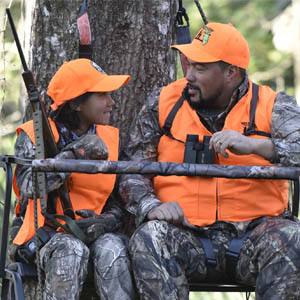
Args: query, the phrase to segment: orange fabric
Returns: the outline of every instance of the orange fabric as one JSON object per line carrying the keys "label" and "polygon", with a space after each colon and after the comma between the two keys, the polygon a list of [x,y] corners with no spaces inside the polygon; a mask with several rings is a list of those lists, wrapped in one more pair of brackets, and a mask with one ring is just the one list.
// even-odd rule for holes
{"label": "orange fabric", "polygon": [[[196,225],[203,226],[211,224],[218,220],[233,222],[250,220],[262,216],[276,216],[283,212],[288,206],[288,182],[284,180],[262,180],[240,179],[208,178],[185,177],[179,176],[155,176],[154,181],[154,188],[159,199],[163,202],[175,201],[179,203],[190,222]],[[212,135],[201,122],[196,113],[185,100],[174,120],[171,132],[175,138],[185,141],[187,134],[198,134],[201,143],[204,135]],[[228,115],[223,130],[230,129],[243,133],[244,128],[249,121],[250,105],[252,94],[252,84],[250,80],[248,93],[240,100]],[[261,85],[260,89],[255,121],[258,130],[270,132],[271,116],[276,93],[267,87]],[[181,79],[162,89],[159,104],[159,121],[161,128],[170,111],[180,96],[186,83],[186,79]],[[183,163],[185,145],[164,135],[160,140],[158,147],[158,161],[167,161]],[[234,165],[271,165],[270,162],[257,155],[251,155],[239,156],[229,152],[229,158],[225,159],[220,154],[215,164]],[[266,138],[254,135],[249,137],[260,138]]]}
{"label": "orange fabric", "polygon": [[209,23],[204,25],[194,39],[191,44],[175,45],[170,47],[177,49],[183,53],[184,55],[193,60],[200,63],[206,63],[219,61],[223,61],[237,66],[244,69],[247,69],[250,59],[250,53],[247,42],[240,32],[231,24]]}
{"label": "orange fabric", "polygon": [[81,58],[66,62],[61,66],[51,80],[48,87],[47,94],[52,98],[54,102],[51,107],[54,111],[62,104],[87,92],[108,92],[116,90],[130,81],[130,75],[108,75],[95,63],[89,59]]}
{"label": "orange fabric", "polygon": [[[69,190],[70,197],[74,211],[81,209],[89,209],[94,211],[95,213],[100,214],[106,202],[114,187],[116,176],[115,174],[90,174],[72,173],[69,177],[67,182]],[[118,129],[110,126],[97,125],[97,135],[103,140],[107,147],[109,152],[108,160],[118,160],[118,154],[119,138]],[[34,235],[33,210],[33,205],[27,207],[24,222],[15,239],[14,238],[14,243],[18,245],[22,245]],[[23,129],[33,141],[34,139],[33,123],[31,121],[21,125],[17,130],[17,134]],[[53,121],[49,119],[56,143],[58,141],[59,137],[57,130]],[[63,214],[63,212],[60,201],[57,201],[57,214]],[[44,217],[40,214],[41,221],[39,222],[41,227],[44,223]],[[16,195],[19,195],[19,188],[15,185],[14,187]],[[81,218],[76,215],[76,219]],[[25,220],[31,220],[29,221],[25,223]],[[31,199],[28,203],[33,202]]]}

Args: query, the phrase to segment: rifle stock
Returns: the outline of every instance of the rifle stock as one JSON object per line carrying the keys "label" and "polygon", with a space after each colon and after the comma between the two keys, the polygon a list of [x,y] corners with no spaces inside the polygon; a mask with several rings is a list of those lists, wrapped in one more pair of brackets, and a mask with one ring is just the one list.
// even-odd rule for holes
{"label": "rifle stock", "polygon": [[[57,146],[45,111],[45,106],[39,94],[36,83],[34,79],[33,73],[28,69],[20,43],[15,27],[13,19],[10,12],[9,7],[6,10],[8,18],[12,31],[17,47],[24,71],[22,75],[26,88],[29,98],[31,108],[33,113],[40,110],[42,117],[42,124],[37,124],[37,126],[41,126],[43,135],[42,140],[44,145],[43,150],[44,148],[43,158],[53,158],[58,152]],[[66,183],[64,183],[59,189],[53,192],[48,195],[48,201],[51,201],[55,197],[59,196],[60,198],[64,213],[66,215],[75,220],[75,217],[71,202],[70,200]]]}

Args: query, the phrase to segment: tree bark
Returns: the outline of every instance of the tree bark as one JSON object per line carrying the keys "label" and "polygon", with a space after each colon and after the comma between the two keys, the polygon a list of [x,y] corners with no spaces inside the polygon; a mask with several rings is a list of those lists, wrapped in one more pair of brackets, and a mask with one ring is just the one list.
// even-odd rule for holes
{"label": "tree bark", "polygon": [[[131,82],[112,94],[116,103],[111,120],[112,125],[120,128],[121,138],[126,140],[130,123],[137,114],[144,102],[147,95],[155,88],[168,84],[176,78],[176,53],[169,48],[175,38],[174,22],[175,18],[177,1],[167,0],[111,0],[107,1],[101,0],[89,0],[88,5],[88,11],[93,35],[95,40],[93,50],[93,60],[98,64],[109,74],[131,74]],[[82,0],[55,0],[41,0],[36,3],[34,13],[31,39],[32,47],[31,66],[38,84],[42,98],[45,99],[48,108],[50,101],[46,95],[48,83],[58,68],[64,61],[78,58],[79,36],[76,23]],[[26,119],[30,118],[29,108],[26,114]]]}
{"label": "tree bark", "polygon": [[[111,120],[111,124],[119,128],[122,140],[126,141],[131,122],[135,117],[143,104],[147,95],[155,88],[168,84],[176,78],[177,66],[176,53],[170,49],[170,45],[175,42],[174,22],[177,9],[177,1],[169,0],[87,0],[89,18],[94,39],[93,52],[93,60],[98,64],[109,74],[131,74],[131,80],[129,84],[112,94],[116,103]],[[35,3],[32,19],[30,60],[29,64],[35,76],[41,96],[45,101],[48,113],[51,101],[46,94],[49,81],[63,62],[77,58],[79,53],[79,36],[77,26],[77,20],[82,0],[40,0]],[[32,280],[25,280],[25,293],[26,299],[37,300],[36,282]],[[99,299],[92,288],[86,287],[82,294],[80,299]],[[27,106],[25,120],[31,119],[31,114],[29,106]]]}

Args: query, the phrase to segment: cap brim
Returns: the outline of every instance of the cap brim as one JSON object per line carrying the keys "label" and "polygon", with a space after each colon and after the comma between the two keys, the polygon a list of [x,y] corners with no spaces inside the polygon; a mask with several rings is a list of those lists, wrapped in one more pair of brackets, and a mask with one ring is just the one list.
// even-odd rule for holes
{"label": "cap brim", "polygon": [[113,91],[118,89],[122,86],[126,84],[130,81],[130,75],[108,75],[103,78],[95,85],[88,90],[90,92],[108,92]]}
{"label": "cap brim", "polygon": [[171,48],[179,50],[182,53],[187,57],[192,60],[201,63],[206,63],[219,61],[220,59],[208,54],[208,53],[204,51],[203,47],[199,46],[201,47],[198,46],[194,43],[189,43],[191,44],[173,45],[172,44]]}

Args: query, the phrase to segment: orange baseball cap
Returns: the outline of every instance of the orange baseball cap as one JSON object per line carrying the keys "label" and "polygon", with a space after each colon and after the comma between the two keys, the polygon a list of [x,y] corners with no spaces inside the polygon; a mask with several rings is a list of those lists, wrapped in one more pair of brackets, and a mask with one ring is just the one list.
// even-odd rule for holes
{"label": "orange baseball cap", "polygon": [[232,64],[244,69],[247,69],[250,59],[250,53],[247,41],[237,29],[231,24],[209,23],[202,28],[190,44],[176,45],[170,47],[177,49],[190,59],[200,63],[206,63],[219,61],[223,61],[227,63]]}
{"label": "orange baseball cap", "polygon": [[108,92],[116,90],[130,81],[130,75],[108,75],[94,62],[88,59],[82,59],[77,59],[64,63],[58,70],[51,80],[48,87],[47,94],[52,98],[55,103],[50,106],[54,111],[62,104],[87,92]]}

